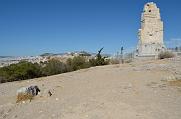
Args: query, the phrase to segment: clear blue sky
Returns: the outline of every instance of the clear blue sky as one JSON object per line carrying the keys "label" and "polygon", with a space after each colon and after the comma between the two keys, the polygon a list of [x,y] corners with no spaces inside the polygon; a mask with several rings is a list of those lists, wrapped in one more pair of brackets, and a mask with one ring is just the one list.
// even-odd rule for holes
{"label": "clear blue sky", "polygon": [[[77,51],[84,50],[92,52],[97,52],[97,50],[104,46],[104,53],[115,53],[120,50],[120,46],[124,46],[126,50],[133,49],[136,45],[138,41],[137,37],[137,33],[140,26],[140,19],[144,4],[151,1],[145,0],[0,0],[0,55],[16,55],[20,56],[25,55],[38,55],[46,52],[57,53],[71,51]],[[179,42],[175,44],[181,43],[181,0],[152,0],[160,8],[162,20],[164,21],[164,39],[166,43],[174,44],[171,42],[173,41]]]}

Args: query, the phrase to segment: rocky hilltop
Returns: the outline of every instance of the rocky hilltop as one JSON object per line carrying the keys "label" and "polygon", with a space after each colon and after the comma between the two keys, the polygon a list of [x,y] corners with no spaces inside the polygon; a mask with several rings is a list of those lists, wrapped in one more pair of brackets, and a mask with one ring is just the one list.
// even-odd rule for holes
{"label": "rocky hilltop", "polygon": [[[23,81],[0,84],[0,119],[180,119],[181,115],[180,111],[181,109],[181,58],[176,58],[172,59],[159,60],[145,61],[138,61],[127,64],[110,65],[106,66],[96,67],[58,75],[47,77]],[[31,85],[38,85],[42,92],[38,95],[30,102],[29,101],[16,104],[16,90],[24,86],[28,86]],[[48,96],[47,93],[50,89],[52,96]]]}

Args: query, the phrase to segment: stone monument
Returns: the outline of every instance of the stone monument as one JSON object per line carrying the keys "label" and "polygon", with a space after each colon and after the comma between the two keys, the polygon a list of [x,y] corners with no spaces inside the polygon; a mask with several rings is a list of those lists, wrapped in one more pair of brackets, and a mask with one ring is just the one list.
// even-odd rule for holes
{"label": "stone monument", "polygon": [[138,36],[139,40],[136,52],[136,56],[141,57],[157,57],[160,52],[165,50],[166,49],[164,45],[163,38],[163,21],[161,19],[160,15],[160,11],[156,4],[152,2],[145,4],[141,18],[141,29],[139,29]]}

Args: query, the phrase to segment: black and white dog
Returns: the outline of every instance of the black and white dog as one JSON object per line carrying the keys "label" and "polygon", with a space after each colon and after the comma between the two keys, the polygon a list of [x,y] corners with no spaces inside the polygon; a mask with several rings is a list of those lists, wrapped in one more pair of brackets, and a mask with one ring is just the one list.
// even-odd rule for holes
{"label": "black and white dog", "polygon": [[36,86],[23,87],[17,90],[17,96],[19,94],[23,94],[21,93],[26,94],[31,94],[33,96],[39,95],[38,94],[40,91],[39,87],[35,85]]}
{"label": "black and white dog", "polygon": [[39,95],[37,94],[40,92],[40,88],[39,90],[38,86],[31,86],[27,88],[27,93],[31,94],[33,96]]}

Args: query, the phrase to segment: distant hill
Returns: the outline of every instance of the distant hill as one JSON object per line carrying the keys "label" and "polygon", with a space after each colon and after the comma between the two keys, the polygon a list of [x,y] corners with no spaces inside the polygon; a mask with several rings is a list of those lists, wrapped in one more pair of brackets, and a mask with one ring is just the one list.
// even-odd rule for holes
{"label": "distant hill", "polygon": [[14,56],[12,56],[0,56],[0,58],[10,58]]}
{"label": "distant hill", "polygon": [[56,54],[50,53],[44,53],[39,56],[54,56]]}
{"label": "distant hill", "polygon": [[[83,51],[76,51],[72,52],[60,53],[44,53],[39,56],[53,56],[60,55],[71,54],[75,54],[76,53],[81,55],[90,56],[94,56],[98,53],[94,53]],[[112,55],[110,54],[102,54],[102,56],[106,57],[110,57]]]}

